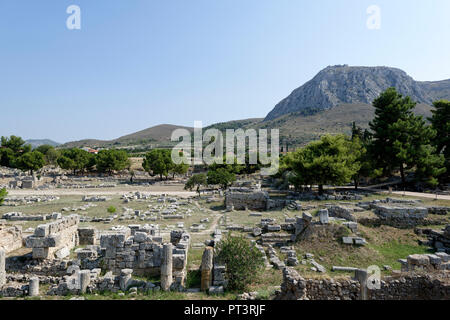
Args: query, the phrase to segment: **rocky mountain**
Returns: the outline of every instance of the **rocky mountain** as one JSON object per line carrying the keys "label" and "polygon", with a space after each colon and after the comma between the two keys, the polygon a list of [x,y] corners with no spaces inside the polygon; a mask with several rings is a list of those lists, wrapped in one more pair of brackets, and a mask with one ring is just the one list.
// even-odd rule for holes
{"label": "rocky mountain", "polygon": [[345,65],[339,65],[337,66],[329,66],[318,73],[314,78],[295,90],[286,98],[276,105],[274,109],[266,116],[265,121],[273,120],[287,114],[295,112],[301,112],[304,114],[312,114],[316,112],[330,109],[343,104],[371,104],[374,99],[382,92],[390,87],[395,87],[401,94],[410,96],[415,101],[422,104],[431,105],[434,100],[445,98],[450,99],[450,80],[431,82],[422,82],[416,81],[405,72],[399,69],[387,67],[356,67]]}
{"label": "rocky mountain", "polygon": [[[293,146],[303,145],[328,133],[334,134],[339,133],[350,134],[353,121],[362,128],[367,128],[374,115],[374,110],[371,105],[373,100],[389,87],[394,87],[404,95],[408,95],[418,103],[414,112],[425,117],[431,116],[432,102],[441,99],[450,100],[450,80],[426,82],[416,81],[405,72],[399,69],[387,67],[352,67],[345,65],[327,67],[318,73],[312,80],[295,90],[286,98],[279,103],[264,119],[260,118],[237,120],[214,124],[206,128],[216,128],[222,131],[229,129],[272,129],[276,128],[280,130],[280,140]],[[138,149],[153,147],[169,147],[175,144],[170,141],[172,131],[178,128],[185,128],[192,132],[193,128],[165,124],[150,128],[112,140],[107,141],[91,139],[66,143],[61,147],[77,147],[120,148],[124,147]]]}

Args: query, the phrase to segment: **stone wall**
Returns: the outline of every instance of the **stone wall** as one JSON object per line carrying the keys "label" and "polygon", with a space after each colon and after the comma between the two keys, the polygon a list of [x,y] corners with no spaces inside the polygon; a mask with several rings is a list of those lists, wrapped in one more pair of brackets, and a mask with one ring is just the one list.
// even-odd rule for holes
{"label": "stone wall", "polygon": [[45,259],[64,258],[70,254],[70,250],[79,244],[78,231],[79,219],[79,215],[71,215],[47,224],[39,225],[35,230],[34,234],[25,239],[26,246],[33,249],[32,252],[34,259]]}
{"label": "stone wall", "polygon": [[[101,235],[100,242],[101,250],[104,255],[102,264],[105,269],[113,272],[113,274],[119,274],[124,269],[132,269],[135,275],[151,275],[155,276],[160,274],[163,261],[163,242],[162,237],[158,237],[152,233],[153,229],[135,229],[125,228],[123,231],[110,234]],[[171,240],[173,241],[172,260],[172,269],[174,282],[174,286],[183,287],[185,282],[188,248],[189,250],[190,236],[185,232],[180,232],[176,231],[171,234]]]}
{"label": "stone wall", "polygon": [[237,210],[243,210],[247,209],[264,211],[268,209],[267,208],[269,200],[269,196],[267,192],[259,190],[255,190],[242,188],[235,188],[225,193],[225,204],[227,208],[232,206]]}
{"label": "stone wall", "polygon": [[352,208],[340,205],[333,205],[328,207],[328,212],[330,216],[334,217],[341,218],[351,221],[356,221],[355,217],[353,216],[353,212],[354,210]]}
{"label": "stone wall", "polygon": [[[403,274],[396,277],[388,277],[381,280],[380,289],[376,290],[368,290],[367,297],[370,300],[448,300],[450,297],[450,276],[448,272],[433,274]],[[359,282],[350,278],[334,279],[304,279],[293,269],[288,267],[283,270],[283,282],[281,286],[281,290],[276,297],[277,300],[357,300],[361,299],[361,287]]]}
{"label": "stone wall", "polygon": [[413,228],[418,225],[422,225],[426,224],[426,218],[428,214],[428,209],[424,207],[406,206],[402,206],[378,205],[376,204],[372,206],[375,214],[378,216],[380,224],[389,225],[398,228]]}
{"label": "stone wall", "polygon": [[97,231],[95,228],[89,227],[84,227],[82,228],[78,228],[79,244],[82,245],[96,245],[97,239]]}
{"label": "stone wall", "polygon": [[3,215],[2,218],[3,219],[11,221],[37,221],[54,220],[61,219],[62,216],[61,213],[56,212],[51,214],[35,215],[24,215],[23,213],[19,212],[10,212]]}
{"label": "stone wall", "polygon": [[22,231],[22,230],[21,226],[13,226],[1,225],[0,223],[0,249],[3,249],[7,253],[11,252],[20,248],[23,246]]}
{"label": "stone wall", "polygon": [[438,252],[445,252],[450,254],[450,224],[441,230],[423,229],[416,229],[415,232],[420,235],[426,235],[428,239],[427,241],[421,241],[422,245],[427,245],[432,248]]}
{"label": "stone wall", "polygon": [[432,254],[414,254],[410,255],[405,259],[400,259],[401,267],[402,272],[417,271],[424,271],[431,272],[439,270],[450,270],[450,255],[442,252]]}

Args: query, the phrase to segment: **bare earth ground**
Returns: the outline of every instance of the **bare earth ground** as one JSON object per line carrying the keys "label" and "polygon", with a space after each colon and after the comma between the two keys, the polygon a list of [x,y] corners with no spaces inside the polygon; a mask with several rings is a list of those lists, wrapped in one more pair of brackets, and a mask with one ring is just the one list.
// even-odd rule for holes
{"label": "bare earth ground", "polygon": [[188,197],[196,195],[197,193],[183,190],[184,186],[180,184],[181,185],[166,185],[145,187],[139,186],[121,186],[113,188],[95,188],[73,189],[68,189],[60,188],[45,190],[29,190],[25,189],[9,190],[8,192],[10,196],[45,195],[61,196],[78,195],[82,196],[85,195],[121,195],[125,193],[139,191],[155,195],[165,194],[182,197]]}

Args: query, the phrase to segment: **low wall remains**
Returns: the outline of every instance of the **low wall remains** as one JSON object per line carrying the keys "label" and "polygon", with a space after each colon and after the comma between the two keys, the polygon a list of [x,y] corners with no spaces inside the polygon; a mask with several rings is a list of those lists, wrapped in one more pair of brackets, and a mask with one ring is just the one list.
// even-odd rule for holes
{"label": "low wall remains", "polygon": [[0,224],[0,249],[3,249],[7,253],[17,250],[23,246],[22,229],[20,226],[12,226],[4,225]]}
{"label": "low wall remains", "polygon": [[236,188],[225,193],[225,204],[227,208],[232,207],[237,210],[243,210],[247,209],[264,211],[267,210],[268,205],[269,201],[269,196],[267,192],[259,190],[255,190],[243,188]]}
{"label": "low wall remains", "polygon": [[70,250],[79,244],[78,230],[79,220],[79,215],[71,215],[50,223],[39,225],[35,230],[34,234],[25,239],[26,247],[32,248],[32,254],[34,259],[45,259],[64,258],[70,254]]}
{"label": "low wall remains", "polygon": [[[112,271],[116,275],[121,273],[123,269],[132,269],[134,275],[157,275],[161,274],[161,269],[164,262],[163,249],[163,239],[155,234],[155,229],[149,228],[135,229],[125,228],[123,231],[110,234],[102,235],[100,239],[100,245],[102,253],[104,253],[102,265],[104,269]],[[190,237],[188,233],[179,231],[172,231],[171,235],[172,253],[172,272],[174,283],[173,288],[183,287],[187,273],[186,270],[188,250],[189,249]]]}
{"label": "low wall remains", "polygon": [[[367,300],[448,300],[450,297],[450,276],[448,272],[442,272],[433,274],[404,274],[394,277],[387,277],[381,280],[380,289],[371,290],[367,290]],[[281,290],[275,300],[361,300],[361,286],[359,282],[350,278],[336,279],[304,279],[292,268],[286,267],[283,271],[283,282],[281,286]]]}

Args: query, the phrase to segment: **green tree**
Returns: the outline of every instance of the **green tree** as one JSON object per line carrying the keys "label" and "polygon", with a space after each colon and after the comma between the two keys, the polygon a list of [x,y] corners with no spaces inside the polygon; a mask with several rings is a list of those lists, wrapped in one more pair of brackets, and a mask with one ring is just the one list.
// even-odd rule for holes
{"label": "green tree", "polygon": [[291,170],[293,174],[289,180],[297,189],[304,185],[310,185],[317,184],[319,188],[319,193],[323,194],[323,188],[324,184],[341,185],[348,183],[356,174],[360,168],[360,164],[356,160],[359,153],[351,152],[352,143],[346,136],[342,135],[330,136],[332,135],[325,135],[318,141],[312,142],[304,148],[298,150],[290,155],[286,159],[286,164]]}
{"label": "green tree", "polygon": [[18,137],[13,135],[8,138],[9,137],[1,137],[1,145],[2,147],[11,149],[16,155],[20,153],[26,153],[31,151],[31,145],[27,144],[26,143],[21,137]]}
{"label": "green tree", "polygon": [[433,146],[436,148],[436,154],[443,154],[445,159],[446,174],[441,177],[443,181],[448,181],[450,174],[450,101],[445,100],[441,100],[433,103],[435,109],[431,111],[432,113],[432,117],[427,119],[431,122],[433,128],[436,132],[435,138],[431,141]]}
{"label": "green tree", "polygon": [[210,185],[220,185],[220,187],[224,190],[225,190],[230,186],[231,186],[234,181],[236,181],[236,176],[234,172],[231,172],[224,168],[218,168],[214,170],[209,170],[207,176],[207,183]]}
{"label": "green tree", "polygon": [[96,167],[99,172],[106,172],[111,174],[115,171],[120,171],[129,168],[131,164],[128,155],[126,151],[122,150],[111,149],[109,150],[100,150],[96,157]]}
{"label": "green tree", "polygon": [[192,191],[195,187],[196,189],[196,191],[200,197],[200,187],[203,186],[207,186],[207,178],[205,174],[196,174],[192,176],[191,176],[186,183],[184,189],[186,190],[190,190]]}
{"label": "green tree", "polygon": [[351,140],[350,151],[355,159],[355,166],[356,172],[353,177],[354,185],[356,191],[358,188],[360,179],[364,177],[373,177],[378,175],[380,171],[374,170],[372,162],[369,153],[367,152],[368,146],[371,141],[371,135],[367,130],[363,131],[360,127],[355,126],[355,123],[353,123],[352,136]]}
{"label": "green tree", "polygon": [[13,167],[13,164],[16,156],[12,149],[4,147],[0,148],[0,165],[2,166],[9,167]]}
{"label": "green tree", "polygon": [[150,175],[154,176],[159,174],[161,181],[163,176],[167,177],[169,173],[173,168],[174,164],[171,158],[171,151],[167,149],[154,149],[146,154],[142,165],[145,171],[147,171]]}
{"label": "green tree", "polygon": [[34,150],[40,152],[44,155],[45,159],[46,165],[53,165],[57,164],[57,161],[60,155],[60,152],[50,145],[41,145]]}
{"label": "green tree", "polygon": [[57,162],[59,166],[63,169],[68,170],[73,170],[74,176],[78,172],[84,172],[92,168],[93,164],[95,164],[95,156],[86,151],[81,149],[75,148],[71,148],[73,149],[68,149],[62,150],[61,155]]}
{"label": "green tree", "polygon": [[216,249],[218,262],[219,261],[224,264],[226,268],[226,277],[228,281],[228,289],[242,291],[246,290],[248,286],[256,280],[257,280],[264,268],[264,264],[263,253],[258,250],[255,245],[243,236],[238,236],[228,235],[227,237],[218,243]]}
{"label": "green tree", "polygon": [[7,188],[3,188],[1,189],[0,190],[0,205],[2,205],[5,199],[8,194],[7,190],[5,189]]}
{"label": "green tree", "polygon": [[416,177],[425,180],[431,184],[435,184],[435,178],[427,175],[439,174],[443,169],[439,167],[442,159],[434,154],[433,149],[430,144],[431,140],[435,137],[436,133],[430,126],[426,126],[425,122],[421,116],[417,116],[413,113],[416,103],[412,101],[410,97],[404,97],[393,88],[389,88],[373,101],[373,105],[375,108],[375,119],[369,124],[373,134],[373,139],[369,146],[370,156],[377,168],[383,169],[383,175],[390,175],[395,169],[400,171],[402,183],[406,184],[405,171],[416,167]]}
{"label": "green tree", "polygon": [[45,164],[45,161],[44,156],[41,152],[37,151],[31,151],[33,152],[28,152],[22,155],[15,160],[15,167],[20,169],[24,171],[30,171],[30,174],[33,174],[33,172],[38,170],[42,168]]}
{"label": "green tree", "polygon": [[0,160],[0,164],[3,166],[15,168],[16,159],[22,155],[31,151],[31,145],[28,144],[21,138],[13,135],[8,138],[3,136],[1,137]]}
{"label": "green tree", "polygon": [[189,165],[184,163],[179,163],[181,164],[174,164],[171,170],[171,172],[174,179],[175,174],[181,175],[185,175],[188,171],[189,167]]}

